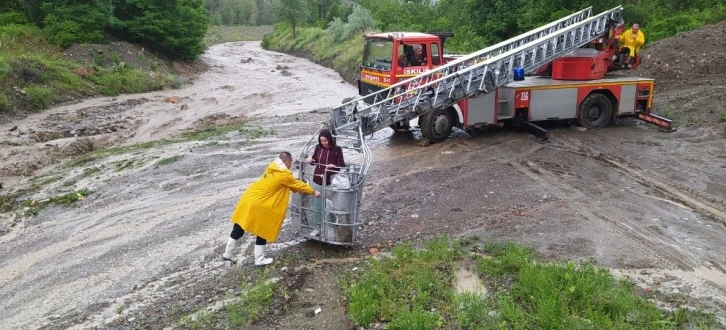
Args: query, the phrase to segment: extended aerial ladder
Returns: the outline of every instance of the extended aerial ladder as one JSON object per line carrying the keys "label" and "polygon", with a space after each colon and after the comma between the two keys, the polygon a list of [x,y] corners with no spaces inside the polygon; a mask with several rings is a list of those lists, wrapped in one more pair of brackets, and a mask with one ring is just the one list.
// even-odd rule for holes
{"label": "extended aerial ladder", "polygon": [[398,122],[407,122],[435,109],[450,107],[459,101],[469,97],[490,93],[514,80],[514,69],[518,68],[528,73],[607,34],[611,26],[622,23],[622,5],[593,16],[591,7],[518,36],[459,58],[414,77],[397,83],[373,93],[349,101],[331,110],[330,125],[337,135],[357,134],[359,126],[365,136]]}

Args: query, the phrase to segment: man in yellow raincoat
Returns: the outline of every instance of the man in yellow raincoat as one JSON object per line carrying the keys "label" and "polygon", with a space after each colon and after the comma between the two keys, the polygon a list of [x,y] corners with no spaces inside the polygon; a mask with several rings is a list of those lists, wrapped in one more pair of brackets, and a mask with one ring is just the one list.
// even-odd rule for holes
{"label": "man in yellow raincoat", "polygon": [[294,178],[290,168],[292,164],[292,155],[288,152],[282,152],[279,157],[270,163],[263,174],[257,181],[253,182],[241,197],[231,218],[234,225],[226,246],[225,251],[221,258],[224,261],[237,262],[232,258],[239,238],[247,231],[257,236],[254,251],[254,262],[256,266],[264,266],[273,262],[272,258],[265,258],[265,248],[267,242],[275,242],[281,229],[288,205],[290,192],[312,194],[318,197],[322,194],[315,190],[308,184]]}
{"label": "man in yellow raincoat", "polygon": [[635,56],[639,52],[641,47],[645,44],[645,38],[643,33],[644,32],[640,31],[639,24],[633,24],[631,29],[627,30],[620,35],[618,39],[622,46],[619,53],[620,55],[620,62],[626,69],[630,63],[631,58]]}

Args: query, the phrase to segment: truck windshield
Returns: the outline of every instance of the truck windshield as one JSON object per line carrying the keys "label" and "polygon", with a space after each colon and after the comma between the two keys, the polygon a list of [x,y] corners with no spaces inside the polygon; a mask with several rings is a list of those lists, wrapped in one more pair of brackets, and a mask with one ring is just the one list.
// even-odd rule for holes
{"label": "truck windshield", "polygon": [[388,71],[391,69],[393,53],[393,41],[380,39],[367,39],[365,45],[362,62],[362,66],[368,68],[384,71]]}

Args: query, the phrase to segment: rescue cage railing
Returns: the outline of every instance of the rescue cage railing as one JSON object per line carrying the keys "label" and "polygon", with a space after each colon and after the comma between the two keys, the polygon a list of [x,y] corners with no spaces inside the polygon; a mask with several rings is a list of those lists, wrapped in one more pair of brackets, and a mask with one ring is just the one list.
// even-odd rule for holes
{"label": "rescue cage railing", "polygon": [[[346,166],[335,169],[326,168],[322,175],[323,181],[331,171],[333,179],[329,185],[322,184],[320,210],[315,209],[315,196],[297,194],[293,196],[292,202],[289,208],[293,227],[299,236],[337,245],[352,245],[357,241],[358,229],[361,224],[360,216],[363,188],[371,162],[371,155],[370,150],[363,139],[363,133],[360,127],[355,135],[333,134],[337,145],[343,149]],[[306,159],[313,153],[317,144],[317,137],[326,124],[318,130],[304,146],[300,153],[300,158],[294,163],[300,179],[309,183],[313,182],[314,173],[317,163],[307,163]],[[337,185],[334,177],[342,175],[343,186]],[[317,216],[321,220],[316,225],[313,220]],[[319,234],[315,236],[310,235],[316,229]]]}

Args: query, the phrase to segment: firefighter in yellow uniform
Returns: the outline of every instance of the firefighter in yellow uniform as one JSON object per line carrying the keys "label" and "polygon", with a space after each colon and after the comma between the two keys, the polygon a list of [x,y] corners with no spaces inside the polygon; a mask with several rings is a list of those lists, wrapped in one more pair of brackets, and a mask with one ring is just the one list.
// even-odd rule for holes
{"label": "firefighter in yellow uniform", "polygon": [[322,194],[315,190],[308,184],[294,178],[290,168],[292,164],[292,155],[288,152],[282,152],[279,157],[270,163],[261,177],[250,185],[241,197],[231,218],[234,224],[223,255],[221,257],[222,261],[236,262],[233,258],[234,250],[237,245],[238,239],[247,231],[257,236],[254,251],[254,262],[256,266],[264,266],[273,262],[272,258],[265,258],[265,248],[267,242],[275,242],[283,224],[289,201],[290,192],[312,194],[318,197]]}
{"label": "firefighter in yellow uniform", "polygon": [[626,69],[630,63],[632,57],[636,56],[637,53],[639,53],[640,49],[645,43],[645,39],[644,35],[642,31],[640,31],[639,24],[633,24],[631,29],[629,29],[622,33],[619,37],[619,41],[622,46],[619,53],[620,57],[620,62]]}

